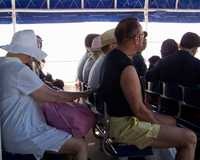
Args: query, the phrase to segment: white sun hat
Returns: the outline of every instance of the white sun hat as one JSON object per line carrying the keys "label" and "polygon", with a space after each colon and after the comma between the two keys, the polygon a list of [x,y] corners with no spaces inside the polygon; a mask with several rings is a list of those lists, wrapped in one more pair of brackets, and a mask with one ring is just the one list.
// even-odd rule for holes
{"label": "white sun hat", "polygon": [[39,61],[40,61],[46,58],[47,54],[37,47],[37,39],[35,34],[33,30],[22,30],[17,32],[13,35],[11,43],[8,45],[0,46],[0,47],[8,52],[13,53],[13,54],[16,53],[16,54],[19,53],[31,56],[32,57]]}

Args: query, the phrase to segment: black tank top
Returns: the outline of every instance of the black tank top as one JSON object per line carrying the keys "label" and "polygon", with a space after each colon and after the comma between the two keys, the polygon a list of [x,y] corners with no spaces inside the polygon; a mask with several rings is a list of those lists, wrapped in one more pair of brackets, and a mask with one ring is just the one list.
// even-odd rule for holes
{"label": "black tank top", "polygon": [[128,66],[133,64],[132,63],[131,59],[129,59],[127,55],[126,55],[118,49],[113,49],[106,57],[103,66],[101,76],[101,85],[99,90],[102,97],[106,103],[107,105],[107,110],[109,115],[111,116],[118,117],[129,116],[133,116],[133,112],[132,112],[126,99],[122,91],[120,84],[120,79],[122,71]]}

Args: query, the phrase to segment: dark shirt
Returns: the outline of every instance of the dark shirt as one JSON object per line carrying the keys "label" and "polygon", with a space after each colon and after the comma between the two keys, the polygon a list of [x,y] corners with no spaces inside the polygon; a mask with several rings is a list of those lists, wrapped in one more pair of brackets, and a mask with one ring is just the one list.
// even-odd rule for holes
{"label": "dark shirt", "polygon": [[146,76],[146,80],[149,81],[161,81],[170,83],[174,83],[183,85],[188,86],[193,86],[193,87],[199,84],[200,84],[200,61],[194,57],[188,52],[184,51],[179,51],[174,55],[170,56],[160,60],[160,62],[151,70],[147,72]]}
{"label": "dark shirt", "polygon": [[137,53],[133,58],[132,61],[135,68],[139,76],[139,77],[144,76],[147,70],[147,66],[146,65],[143,57],[141,53]]}
{"label": "dark shirt", "polygon": [[122,89],[120,85],[120,79],[122,71],[127,67],[127,66],[132,65],[131,59],[128,58],[124,53],[117,49],[115,49],[109,53],[106,57],[103,65],[102,72],[102,82],[99,91],[107,105],[107,110],[109,115],[112,116],[118,117],[127,116],[132,116],[133,114],[125,97],[123,93]]}

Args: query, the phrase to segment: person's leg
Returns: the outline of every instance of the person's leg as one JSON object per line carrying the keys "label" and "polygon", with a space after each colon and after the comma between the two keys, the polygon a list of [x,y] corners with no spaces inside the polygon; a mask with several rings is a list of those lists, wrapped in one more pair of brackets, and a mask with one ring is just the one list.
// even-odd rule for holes
{"label": "person's leg", "polygon": [[163,148],[176,147],[177,151],[176,160],[194,160],[195,151],[197,140],[195,133],[188,129],[184,128],[180,128],[173,126],[161,125],[160,127],[160,131],[158,136],[154,141],[151,146],[154,147],[159,148]]}
{"label": "person's leg", "polygon": [[169,116],[157,113],[158,112],[155,112],[153,113],[156,119],[158,120],[159,124],[164,125],[169,125],[176,126],[176,119],[171,116]]}
{"label": "person's leg", "polygon": [[74,154],[76,155],[76,159],[79,160],[87,160],[87,153],[88,155],[87,147],[87,143],[83,140],[85,139],[75,138],[72,137],[72,138],[68,140],[64,143],[59,151],[59,153]]}

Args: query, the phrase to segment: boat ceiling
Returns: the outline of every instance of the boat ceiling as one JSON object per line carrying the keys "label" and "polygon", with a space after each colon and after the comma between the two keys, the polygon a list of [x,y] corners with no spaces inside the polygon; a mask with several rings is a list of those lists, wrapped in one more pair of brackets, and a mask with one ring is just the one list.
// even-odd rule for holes
{"label": "boat ceiling", "polygon": [[99,22],[105,21],[109,22],[118,21],[124,17],[133,16],[137,17],[140,21],[157,22],[165,22],[188,23],[200,23],[200,0],[0,0],[0,24],[6,24],[13,23],[13,19],[18,24],[48,23],[59,23],[82,22]]}

